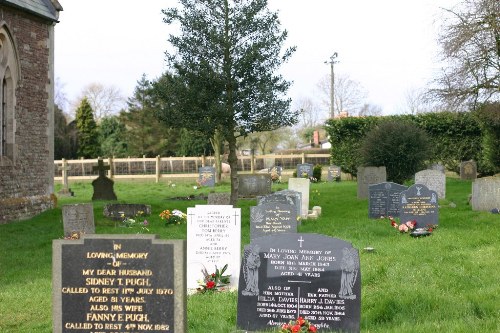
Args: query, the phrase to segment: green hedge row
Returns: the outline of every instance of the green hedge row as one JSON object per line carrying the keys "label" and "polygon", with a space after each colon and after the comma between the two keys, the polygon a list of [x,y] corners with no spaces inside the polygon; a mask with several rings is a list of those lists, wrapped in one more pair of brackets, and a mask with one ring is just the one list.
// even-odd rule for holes
{"label": "green hedge row", "polygon": [[[349,173],[355,176],[357,172],[357,167],[361,165],[361,158],[359,149],[365,135],[382,121],[388,120],[412,122],[427,133],[432,147],[432,158],[427,163],[442,162],[448,170],[459,172],[460,161],[475,160],[478,164],[478,172],[484,175],[498,172],[499,164],[495,164],[500,157],[500,120],[491,121],[478,112],[466,112],[460,113],[446,112],[412,115],[396,115],[381,117],[347,118],[331,119],[326,122],[325,128],[330,138],[331,146],[331,163],[342,167],[343,172]],[[500,115],[497,105],[496,112],[487,112],[490,117]]]}

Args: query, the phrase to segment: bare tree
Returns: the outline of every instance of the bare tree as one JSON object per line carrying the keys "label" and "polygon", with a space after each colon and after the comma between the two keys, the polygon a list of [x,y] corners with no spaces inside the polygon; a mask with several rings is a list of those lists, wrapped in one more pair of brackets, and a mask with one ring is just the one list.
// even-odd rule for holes
{"label": "bare tree", "polygon": [[381,116],[382,114],[382,108],[378,105],[371,104],[367,103],[366,103],[359,109],[358,114],[358,116]]}
{"label": "bare tree", "polygon": [[62,82],[58,76],[55,80],[54,91],[54,101],[55,105],[57,105],[60,110],[64,112],[65,109],[68,104],[68,100],[65,91],[64,92],[65,83]]}
{"label": "bare tree", "polygon": [[442,56],[448,65],[434,81],[434,87],[429,91],[430,95],[448,105],[451,110],[476,109],[479,103],[500,101],[500,0],[464,0],[452,9],[445,9],[445,18],[439,38],[442,48]]}
{"label": "bare tree", "polygon": [[300,121],[299,126],[304,127],[314,127],[320,125],[325,119],[326,115],[322,113],[319,107],[314,103],[312,99],[303,97],[294,102],[294,109],[298,110],[300,117]]}
{"label": "bare tree", "polygon": [[[360,110],[368,94],[365,88],[361,84],[360,82],[353,80],[347,75],[343,74],[336,74],[334,80],[334,101],[337,114],[344,111],[348,112],[350,114],[356,114],[358,110]],[[330,85],[331,79],[329,75],[326,75],[317,85],[317,86],[321,94],[322,102],[329,110],[330,104]]]}
{"label": "bare tree", "polygon": [[83,89],[80,100],[86,97],[89,103],[94,111],[94,116],[97,122],[104,117],[106,117],[114,114],[118,114],[120,110],[124,105],[125,100],[121,93],[119,89],[113,86],[105,86],[99,83],[91,83]]}

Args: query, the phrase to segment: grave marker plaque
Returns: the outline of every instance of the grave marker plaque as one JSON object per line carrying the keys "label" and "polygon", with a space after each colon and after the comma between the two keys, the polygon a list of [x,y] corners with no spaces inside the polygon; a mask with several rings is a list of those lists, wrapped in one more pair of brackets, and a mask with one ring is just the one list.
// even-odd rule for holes
{"label": "grave marker plaque", "polygon": [[295,208],[297,213],[297,217],[301,216],[302,200],[302,196],[301,192],[290,190],[282,190],[263,196],[257,197],[258,205],[269,203],[280,203],[293,205]]}
{"label": "grave marker plaque", "polygon": [[292,205],[280,203],[269,203],[256,206],[250,208],[250,239],[252,240],[258,237],[279,233],[285,233],[289,232],[293,233],[297,233],[297,217],[296,208]]}
{"label": "grave marker plaque", "polygon": [[93,211],[93,204],[71,204],[62,206],[63,224],[64,233],[65,237],[69,236],[73,233],[78,233],[79,235],[86,234],[94,234],[95,232],[94,216]]}
{"label": "grave marker plaque", "polygon": [[199,186],[212,187],[216,186],[215,185],[215,168],[210,166],[207,166],[203,167],[199,167],[198,170],[199,172],[198,181],[197,181]]}
{"label": "grave marker plaque", "polygon": [[437,192],[439,199],[445,198],[446,190],[446,179],[445,174],[439,171],[435,170],[423,170],[415,173],[415,184],[422,184],[426,186],[430,190]]}
{"label": "grave marker plaque", "polygon": [[477,165],[475,161],[469,160],[471,161],[467,161],[461,162],[460,167],[460,178],[463,180],[473,180],[477,178]]}
{"label": "grave marker plaque", "polygon": [[338,166],[332,165],[328,167],[328,172],[327,179],[329,182],[334,181],[335,181],[339,182],[341,179],[341,168]]}
{"label": "grave marker plaque", "polygon": [[244,174],[238,175],[239,185],[239,189],[238,193],[240,197],[252,197],[265,195],[271,193],[272,185],[271,174]]}
{"label": "grave marker plaque", "polygon": [[87,235],[81,240],[53,240],[53,332],[149,332],[156,333],[173,332],[182,333],[186,332],[185,263],[185,242],[181,240],[161,240],[152,235]]}
{"label": "grave marker plaque", "polygon": [[336,238],[315,234],[280,234],[256,238],[244,250],[239,281],[237,323],[238,328],[252,331],[274,329],[300,316],[308,320],[321,331],[341,330],[345,332],[360,332],[361,283],[359,253],[350,243]]}
{"label": "grave marker plaque", "polygon": [[381,183],[386,181],[386,170],[385,166],[380,167],[369,166],[365,167],[358,167],[357,172],[357,199],[364,199],[368,198],[368,189],[369,185]]}
{"label": "grave marker plaque", "polygon": [[400,222],[405,223],[408,221],[416,221],[416,228],[423,228],[429,225],[438,225],[438,196],[437,192],[429,189],[423,184],[414,184],[406,190],[401,192],[399,204],[400,204]]}
{"label": "grave marker plaque", "polygon": [[399,197],[401,192],[407,189],[407,187],[402,185],[391,182],[383,182],[385,183],[375,184],[369,185],[369,218],[377,218],[390,216],[395,217],[399,217]]}
{"label": "grave marker plaque", "polygon": [[298,164],[297,167],[297,178],[309,178],[313,177],[313,165],[308,163],[303,163],[305,164]]}
{"label": "grave marker plaque", "polygon": [[192,289],[199,287],[197,281],[203,278],[202,270],[205,269],[210,273],[215,272],[215,267],[220,268],[227,264],[228,266],[226,273],[231,275],[229,288],[235,288],[238,282],[241,247],[241,209],[228,205],[197,205],[193,208],[188,208],[187,211],[188,218],[187,223],[187,271],[188,273],[187,288]]}
{"label": "grave marker plaque", "polygon": [[488,177],[484,178],[477,179],[473,182],[472,187],[472,197],[471,201],[472,209],[476,211],[490,211],[493,209],[500,209],[500,178],[492,177]]}

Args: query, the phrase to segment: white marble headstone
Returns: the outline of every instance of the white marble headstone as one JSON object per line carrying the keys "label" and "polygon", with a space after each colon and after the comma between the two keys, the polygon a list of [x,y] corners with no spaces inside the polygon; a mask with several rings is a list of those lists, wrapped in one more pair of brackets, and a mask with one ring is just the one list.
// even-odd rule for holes
{"label": "white marble headstone", "polygon": [[301,218],[307,218],[309,206],[309,198],[310,184],[310,180],[305,178],[290,178],[288,181],[288,189],[296,191],[301,193],[302,204],[301,205]]}

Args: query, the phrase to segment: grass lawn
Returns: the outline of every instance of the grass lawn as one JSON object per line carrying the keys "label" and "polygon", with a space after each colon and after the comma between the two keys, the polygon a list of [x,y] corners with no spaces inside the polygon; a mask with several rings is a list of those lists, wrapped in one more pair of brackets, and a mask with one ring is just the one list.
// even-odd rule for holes
{"label": "grass lawn", "polygon": [[[366,333],[437,332],[457,333],[462,332],[500,332],[500,215],[486,212],[473,212],[467,202],[472,182],[447,177],[446,199],[440,200],[439,227],[430,237],[415,239],[406,234],[400,234],[385,220],[368,219],[368,201],[356,199],[356,183],[347,181],[336,183],[319,183],[311,185],[311,205],[321,205],[323,214],[319,219],[304,221],[298,231],[305,233],[319,233],[349,241],[360,250],[362,290],[361,331]],[[89,182],[70,183],[76,197],[59,198],[58,207],[29,220],[0,226],[0,332],[44,333],[52,331],[51,270],[52,240],[63,237],[61,206],[65,204],[91,202],[92,188]],[[150,232],[164,239],[186,239],[186,225],[164,226],[158,215],[163,209],[179,209],[186,212],[187,207],[207,203],[202,201],[171,199],[193,194],[208,193],[210,189],[192,189],[194,184],[181,179],[176,184],[117,181],[114,189],[121,203],[144,203],[152,206],[152,215],[148,218]],[[235,330],[237,293],[188,296],[187,317],[189,333],[227,333]],[[137,233],[137,229],[116,226],[115,222],[104,218],[102,212],[105,202],[94,202],[96,233],[105,234]],[[240,200],[238,205],[242,210],[242,246],[249,243],[249,207],[256,204],[255,200]],[[230,191],[227,183],[215,187],[216,192]],[[275,184],[273,190],[285,189],[287,184]],[[373,247],[375,252],[363,252],[364,247]],[[450,205],[451,201],[457,205],[453,209]]]}

